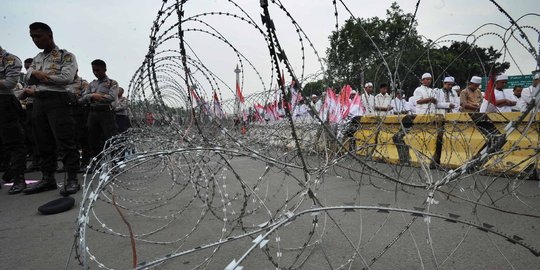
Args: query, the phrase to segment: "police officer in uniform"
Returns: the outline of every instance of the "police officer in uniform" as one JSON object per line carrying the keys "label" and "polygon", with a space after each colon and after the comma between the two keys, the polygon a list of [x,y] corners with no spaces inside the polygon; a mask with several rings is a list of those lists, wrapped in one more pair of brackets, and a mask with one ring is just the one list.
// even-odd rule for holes
{"label": "police officer in uniform", "polygon": [[22,64],[21,60],[17,57],[9,53],[0,46],[0,136],[4,149],[10,157],[8,170],[13,174],[13,184],[7,194],[16,194],[22,192],[26,187],[24,176],[24,172],[26,165],[26,155],[24,138],[24,133],[22,124],[23,114],[23,109],[13,90],[17,84]]}
{"label": "police officer in uniform", "polygon": [[[26,172],[31,172],[40,170],[39,164],[40,160],[39,154],[34,136],[31,117],[33,109],[33,97],[28,96],[24,94],[18,97],[23,100],[21,100],[26,106],[26,116],[24,124],[24,129],[26,137],[27,154],[30,155],[32,159],[31,164],[27,167]],[[24,62],[24,67],[27,72],[33,62],[33,58],[27,58]],[[28,86],[27,82],[25,78],[26,73],[23,73],[22,82],[24,87]]]}
{"label": "police officer in uniform", "polygon": [[63,49],[59,49],[54,42],[52,29],[46,23],[36,22],[30,25],[30,36],[37,47],[44,50],[35,57],[27,73],[26,78],[29,85],[35,85],[34,88],[26,88],[25,93],[34,97],[34,103],[32,119],[38,147],[41,158],[42,179],[34,185],[24,190],[27,195],[57,188],[55,173],[57,165],[57,152],[63,153],[62,161],[67,173],[67,180],[61,192],[62,196],[76,193],[80,188],[77,177],[79,165],[79,153],[76,147],[74,135],[75,124],[71,110],[72,102],[68,95],[68,85],[72,83],[78,68],[74,54]]}
{"label": "police officer in uniform", "polygon": [[118,91],[118,83],[114,80],[110,79],[106,74],[106,64],[103,60],[97,59],[91,62],[93,72],[97,79],[92,81],[82,96],[80,102],[88,108],[88,135],[91,158],[97,157],[102,150],[106,140],[117,134],[117,130],[115,118],[115,113],[113,105],[117,99]]}
{"label": "police officer in uniform", "polygon": [[74,117],[76,125],[76,142],[81,153],[81,163],[80,167],[79,172],[84,172],[90,160],[90,151],[88,143],[88,132],[87,123],[88,113],[86,109],[77,101],[82,97],[82,93],[87,89],[89,84],[86,80],[82,78],[77,74],[73,83],[69,87],[69,91],[72,96],[73,102],[73,109]]}

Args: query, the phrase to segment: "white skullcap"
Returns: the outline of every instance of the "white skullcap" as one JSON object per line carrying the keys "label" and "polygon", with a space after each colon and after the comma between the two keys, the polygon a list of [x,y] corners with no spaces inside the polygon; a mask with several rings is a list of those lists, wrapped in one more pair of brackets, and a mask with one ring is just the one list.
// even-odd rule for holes
{"label": "white skullcap", "polygon": [[482,78],[478,76],[474,76],[470,79],[470,83],[479,84],[481,84],[482,80]]}
{"label": "white skullcap", "polygon": [[352,94],[356,94],[358,92],[356,90],[352,90],[351,93]]}
{"label": "white skullcap", "polygon": [[373,87],[373,84],[370,82],[369,82],[365,84],[365,88],[369,87]]}
{"label": "white skullcap", "polygon": [[452,90],[456,90],[456,91],[460,90],[460,86],[458,85],[456,85],[452,87]]}
{"label": "white skullcap", "polygon": [[313,98],[318,96],[314,94],[311,96]]}
{"label": "white skullcap", "polygon": [[540,79],[540,73],[536,73],[534,76],[534,80],[539,79]]}
{"label": "white skullcap", "polygon": [[455,81],[454,77],[448,76],[450,77],[445,77],[443,81],[445,83],[449,82],[454,83],[455,83]]}
{"label": "white skullcap", "polygon": [[500,74],[502,75],[498,75],[496,78],[496,83],[497,81],[508,80],[508,76],[504,74]]}
{"label": "white skullcap", "polygon": [[424,73],[421,78],[422,80],[426,78],[432,78],[432,75],[429,73]]}

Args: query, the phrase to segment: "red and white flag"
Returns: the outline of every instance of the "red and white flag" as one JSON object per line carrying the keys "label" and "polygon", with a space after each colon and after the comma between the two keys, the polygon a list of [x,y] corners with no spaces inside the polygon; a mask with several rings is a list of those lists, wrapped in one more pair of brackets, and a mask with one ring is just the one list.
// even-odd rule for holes
{"label": "red and white flag", "polygon": [[247,110],[245,107],[245,100],[241,90],[239,82],[237,80],[236,85],[236,93],[239,100],[239,109],[242,115],[243,122],[248,120],[248,115]]}
{"label": "red and white flag", "polygon": [[350,104],[351,102],[349,98],[352,91],[352,89],[350,85],[345,85],[340,92],[339,97],[338,107],[336,113],[339,113],[338,118],[339,118],[338,122],[340,122],[344,119],[346,119],[349,113],[350,108]]}
{"label": "red and white flag", "polygon": [[321,111],[323,115],[321,118],[325,121],[326,121],[326,115],[328,115],[328,120],[331,122],[337,122],[336,108],[337,106],[337,98],[332,88],[328,88],[326,92],[327,93],[326,97],[325,102]]}
{"label": "red and white flag", "polygon": [[494,112],[498,112],[495,95],[495,78],[496,76],[497,75],[493,74],[489,77],[488,81],[484,95],[484,100],[482,103],[479,111],[489,113]]}
{"label": "red and white flag", "polygon": [[353,116],[360,116],[365,114],[365,107],[364,107],[360,96],[359,93],[356,93],[352,101],[350,106],[349,115]]}
{"label": "red and white flag", "polygon": [[224,116],[222,108],[216,91],[214,91],[214,115],[219,118],[223,118]]}
{"label": "red and white flag", "polygon": [[200,103],[200,99],[196,92],[193,88],[190,88],[190,92],[192,97],[192,108],[196,108],[201,102]]}

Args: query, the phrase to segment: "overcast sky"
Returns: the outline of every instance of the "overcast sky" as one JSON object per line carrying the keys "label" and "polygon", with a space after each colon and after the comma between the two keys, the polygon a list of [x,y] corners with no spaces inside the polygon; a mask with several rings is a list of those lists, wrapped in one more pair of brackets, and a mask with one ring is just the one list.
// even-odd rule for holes
{"label": "overcast sky", "polygon": [[[0,45],[22,59],[34,56],[39,52],[28,35],[28,25],[35,21],[45,22],[52,27],[57,45],[74,53],[77,58],[81,76],[90,81],[94,79],[89,62],[99,57],[108,63],[108,75],[126,88],[135,71],[141,64],[148,49],[150,28],[163,1],[155,0],[137,0],[123,1],[119,0],[97,1],[57,0],[52,1],[24,0],[11,1],[2,0],[2,7],[0,13]],[[490,22],[507,27],[510,23],[489,0],[430,0],[421,2],[418,13],[418,32],[428,38],[434,40],[448,33],[469,34],[481,25]],[[330,32],[335,29],[335,18],[331,0],[281,0],[310,38],[320,56],[324,58]],[[221,16],[208,16],[202,18],[218,30],[247,57],[260,72],[267,87],[269,83],[271,70],[267,49],[260,35],[251,27],[232,19]],[[190,45],[205,64],[232,88],[234,87],[234,68],[237,63],[235,54],[222,43],[214,38],[191,32],[185,36]],[[299,74],[301,65],[299,42],[289,21],[274,7],[271,11],[276,24],[280,38],[295,69]],[[356,17],[384,17],[386,9],[390,6],[392,1],[346,0],[347,4]],[[225,0],[191,0],[185,5],[186,15],[194,15],[202,12],[221,11],[240,12]],[[511,52],[520,69],[507,56],[506,60],[512,63],[509,74],[530,73],[535,67],[535,60],[516,42],[510,42]],[[540,13],[540,5],[537,0],[498,0],[499,4],[515,19],[527,13]],[[260,25],[260,9],[258,0],[237,0],[238,4]],[[245,84],[244,91],[248,94],[262,90],[261,84],[254,72],[245,67]],[[309,46],[306,50],[306,75],[318,71],[317,59]],[[405,12],[413,12],[417,1],[411,0],[396,1]],[[538,16],[530,16],[519,23],[538,27],[540,23]],[[531,29],[526,29],[533,45],[538,49],[537,36]],[[341,6],[338,10],[340,24],[350,16]],[[482,33],[493,31],[503,33],[496,26],[482,28]],[[221,85],[222,97],[227,98],[231,96],[230,90]],[[490,38],[479,40],[481,46],[491,45]],[[502,45],[494,42],[496,49],[500,49]],[[186,25],[201,28],[201,24]]]}

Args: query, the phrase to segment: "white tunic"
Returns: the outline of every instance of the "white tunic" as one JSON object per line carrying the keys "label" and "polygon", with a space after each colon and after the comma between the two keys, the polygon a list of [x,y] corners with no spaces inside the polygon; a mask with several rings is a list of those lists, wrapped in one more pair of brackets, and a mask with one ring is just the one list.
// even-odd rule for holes
{"label": "white tunic", "polygon": [[[413,94],[413,97],[414,95],[416,101],[427,98],[430,98],[435,97],[436,93],[433,89],[422,85],[422,86],[416,88]],[[431,103],[418,104],[417,102],[416,107],[416,113],[419,114],[428,114],[435,113],[436,109],[436,104],[434,104],[430,102]]]}
{"label": "white tunic", "polygon": [[[436,94],[435,98],[437,99],[437,113],[442,114],[459,112],[460,104],[460,98],[454,90],[450,89],[448,93],[448,98],[444,89],[435,89],[433,90],[437,93]],[[454,109],[450,109],[450,104],[454,104]]]}
{"label": "white tunic", "polygon": [[526,103],[524,102],[522,97],[518,98],[514,96],[514,97],[516,100],[516,105],[512,107],[512,111],[516,112],[525,111],[527,106],[526,107]]}
{"label": "white tunic", "polygon": [[[495,113],[499,112],[501,113],[508,112],[512,112],[512,110],[513,106],[493,106],[488,100],[484,99],[481,106],[480,110],[481,114],[482,112],[491,113]],[[495,99],[496,101],[504,99],[506,99],[517,102],[517,98],[514,96],[513,91],[512,89],[508,89],[500,90],[495,89],[494,91],[495,95]]]}
{"label": "white tunic", "polygon": [[361,98],[362,103],[366,111],[365,115],[374,115],[374,109],[375,97],[366,93],[362,93]]}
{"label": "white tunic", "polygon": [[393,108],[391,112],[391,113],[396,114],[408,114],[412,113],[412,108],[411,104],[404,99],[393,98],[391,102],[391,105]]}
{"label": "white tunic", "polygon": [[[392,99],[390,95],[387,94],[383,95],[380,92],[374,99],[374,107],[382,107],[386,108],[391,105],[391,103]],[[385,111],[375,110],[376,115],[383,116],[388,114],[389,112],[390,111]]]}
{"label": "white tunic", "polygon": [[528,87],[523,89],[522,91],[521,98],[525,104],[525,106],[533,99],[540,89],[540,84],[538,84],[535,88],[532,84]]}

